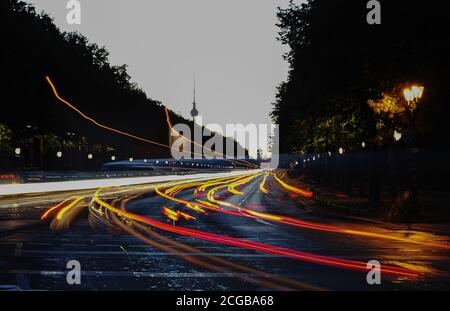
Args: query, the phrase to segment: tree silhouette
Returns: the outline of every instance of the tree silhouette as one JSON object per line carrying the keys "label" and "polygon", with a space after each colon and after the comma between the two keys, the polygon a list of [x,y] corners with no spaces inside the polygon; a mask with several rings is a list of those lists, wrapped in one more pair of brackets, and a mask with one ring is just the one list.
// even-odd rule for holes
{"label": "tree silhouette", "polygon": [[382,98],[382,94],[407,83],[418,83],[425,86],[426,95],[416,113],[418,122],[414,126],[419,146],[448,148],[450,136],[442,137],[438,133],[449,133],[448,113],[450,108],[446,103],[446,86],[449,81],[449,35],[444,32],[446,15],[439,2],[427,2],[399,0],[395,1],[382,1],[382,25],[369,25],[366,21],[366,1],[360,0],[336,1],[310,0],[300,5],[290,3],[289,7],[278,11],[279,40],[292,49],[284,56],[290,64],[289,78],[279,86],[272,116],[280,125],[281,135],[281,149],[285,152],[312,152],[337,150],[339,144],[346,143],[346,149],[358,149],[362,141],[370,142],[374,147],[384,147],[376,141],[376,120],[367,102]]}
{"label": "tree silhouette", "polygon": [[[111,157],[111,153],[105,150],[116,150],[116,159],[127,159],[131,156],[136,157],[169,157],[170,149],[150,145],[100,129],[88,122],[56,100],[45,79],[48,74],[56,85],[61,96],[77,106],[81,111],[110,126],[167,145],[168,130],[165,120],[165,111],[161,103],[148,97],[136,84],[131,82],[126,65],[114,66],[110,64],[106,48],[90,42],[85,36],[76,32],[62,32],[53,23],[52,19],[44,13],[37,13],[33,6],[18,0],[2,0],[0,12],[0,34],[4,43],[0,52],[0,64],[3,76],[0,97],[2,108],[0,123],[6,125],[15,133],[23,133],[31,143],[27,145],[33,155],[34,166],[41,166],[42,149],[53,150],[62,147],[73,153],[72,168],[83,167],[87,163],[86,156],[80,154],[98,145],[105,146],[101,150],[102,154],[96,157],[106,161]],[[169,110],[172,123],[192,123]],[[67,139],[67,133],[71,133],[72,146],[88,144],[87,148],[74,148],[62,142]],[[53,154],[45,160],[47,169],[58,164]],[[59,140],[39,141],[55,134]]]}

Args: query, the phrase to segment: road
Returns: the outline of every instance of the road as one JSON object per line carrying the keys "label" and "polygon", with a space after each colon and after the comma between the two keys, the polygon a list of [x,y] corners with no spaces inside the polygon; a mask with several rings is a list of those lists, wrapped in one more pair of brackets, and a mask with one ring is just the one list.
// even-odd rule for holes
{"label": "road", "polygon": [[[59,193],[56,201],[61,201],[52,210],[46,202],[42,221],[15,227],[0,234],[0,287],[27,290],[85,290],[90,289],[109,290],[387,290],[448,289],[450,284],[449,237],[386,224],[379,224],[328,214],[319,209],[307,189],[302,189],[292,184],[281,174],[258,172],[241,176],[198,181],[192,180],[170,183],[113,187],[81,192]],[[72,259],[81,263],[81,285],[69,285],[66,280],[67,270],[66,265]],[[367,281],[367,263],[372,259],[381,263],[381,284],[369,285]]]}

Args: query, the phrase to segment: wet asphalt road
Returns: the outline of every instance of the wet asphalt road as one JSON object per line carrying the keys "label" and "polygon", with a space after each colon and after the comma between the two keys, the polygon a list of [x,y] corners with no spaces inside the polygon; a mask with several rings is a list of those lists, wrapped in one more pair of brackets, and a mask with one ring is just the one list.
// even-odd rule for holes
{"label": "wet asphalt road", "polygon": [[[27,290],[184,290],[269,290],[265,285],[238,278],[231,274],[212,271],[186,261],[180,254],[169,253],[149,245],[125,232],[102,226],[93,228],[89,225],[87,211],[65,232],[51,231],[47,222],[4,232],[0,236],[0,287]],[[353,236],[294,227],[253,218],[247,218],[217,213],[199,214],[195,221],[180,221],[178,225],[195,229],[337,258],[361,261],[377,260],[384,264],[421,268],[431,271],[414,280],[383,275],[381,285],[367,285],[366,273],[329,266],[314,264],[279,256],[178,235],[170,232],[156,231],[173,241],[195,247],[204,253],[196,256],[212,255],[232,262],[325,289],[336,290],[386,290],[449,289],[450,251],[396,241],[388,241],[358,236]],[[373,230],[399,236],[414,236],[432,241],[445,241],[449,238],[397,227],[386,227],[352,219],[338,218],[316,211],[312,201],[289,197],[286,192],[275,186],[273,179],[268,179],[269,194],[263,194],[258,187],[262,177],[258,177],[242,189],[244,195],[228,195],[225,191],[217,193],[223,200],[261,212],[267,212],[327,224],[337,225],[353,229]],[[127,210],[162,221],[168,222],[162,212],[162,206],[182,209],[180,205],[150,193],[145,193],[127,202]],[[82,272],[80,285],[68,285],[66,281],[66,263],[70,260],[79,260]],[[180,198],[193,201],[199,198],[192,195],[192,191],[185,191],[176,195]],[[153,237],[154,241],[165,242]]]}

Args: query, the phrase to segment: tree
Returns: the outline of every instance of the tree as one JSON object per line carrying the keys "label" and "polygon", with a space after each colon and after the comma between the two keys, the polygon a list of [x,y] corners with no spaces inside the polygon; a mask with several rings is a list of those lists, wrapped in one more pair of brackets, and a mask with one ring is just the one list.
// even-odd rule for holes
{"label": "tree", "polygon": [[343,138],[342,129],[352,134],[344,138],[349,145],[347,149],[357,148],[363,139],[376,144],[376,117],[367,102],[371,99],[378,99],[402,85],[417,82],[425,87],[427,94],[422,102],[423,108],[417,110],[420,126],[416,129],[419,146],[449,147],[450,138],[437,139],[437,132],[450,132],[449,124],[446,120],[449,110],[445,97],[449,78],[449,58],[445,56],[450,54],[449,36],[440,35],[446,27],[445,11],[440,10],[440,5],[435,3],[420,5],[414,1],[402,0],[383,2],[382,7],[383,16],[381,25],[369,25],[366,21],[366,2],[357,0],[344,1],[310,0],[298,6],[291,1],[289,7],[278,11],[279,40],[292,49],[284,56],[291,66],[287,80],[279,85],[271,117],[280,125],[281,137],[281,150],[285,152],[303,153],[323,151],[326,146],[335,147]]}
{"label": "tree", "polygon": [[10,153],[12,150],[11,141],[12,143],[12,133],[8,126],[4,125],[5,124],[0,124],[0,151],[7,153]]}

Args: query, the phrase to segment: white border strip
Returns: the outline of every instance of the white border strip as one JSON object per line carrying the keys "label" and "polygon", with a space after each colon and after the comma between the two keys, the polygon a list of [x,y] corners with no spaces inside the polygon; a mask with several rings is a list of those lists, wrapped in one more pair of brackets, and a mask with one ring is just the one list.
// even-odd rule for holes
{"label": "white border strip", "polygon": [[260,172],[262,170],[259,169],[255,170],[243,170],[224,173],[211,173],[183,175],[152,176],[144,177],[121,178],[107,179],[82,180],[72,181],[52,182],[36,183],[14,184],[0,185],[0,196],[39,193],[43,193],[63,191],[83,190],[94,189],[102,187],[108,187],[132,185],[151,183],[166,182],[189,179],[206,179],[230,177],[240,175]]}

